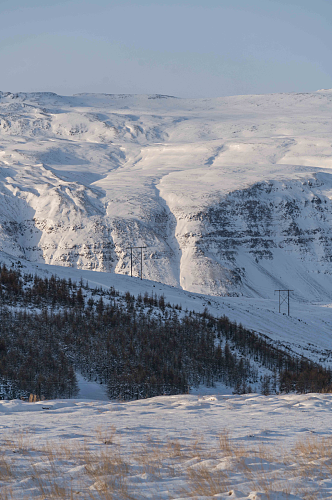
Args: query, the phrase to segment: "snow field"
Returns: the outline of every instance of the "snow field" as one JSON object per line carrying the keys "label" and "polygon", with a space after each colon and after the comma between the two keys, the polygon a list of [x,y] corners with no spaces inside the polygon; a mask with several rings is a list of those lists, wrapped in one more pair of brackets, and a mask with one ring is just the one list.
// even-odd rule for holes
{"label": "snow field", "polygon": [[332,438],[330,424],[332,396],[311,394],[263,397],[254,394],[245,396],[195,395],[160,397],[127,403],[78,400],[62,400],[27,403],[16,400],[0,402],[1,446],[0,471],[1,498],[6,499],[147,499],[232,499],[263,500],[328,499],[332,498]]}
{"label": "snow field", "polygon": [[[144,274],[147,278],[198,293],[272,298],[274,288],[293,288],[302,300],[331,301],[330,283],[332,251],[330,234],[332,217],[331,192],[331,90],[306,94],[279,94],[260,96],[239,96],[216,99],[178,99],[166,96],[82,95],[66,97],[48,93],[18,94],[0,93],[0,249],[19,258],[41,263],[124,274],[130,273],[129,245],[147,245]],[[133,274],[138,275],[139,261],[136,257]]]}

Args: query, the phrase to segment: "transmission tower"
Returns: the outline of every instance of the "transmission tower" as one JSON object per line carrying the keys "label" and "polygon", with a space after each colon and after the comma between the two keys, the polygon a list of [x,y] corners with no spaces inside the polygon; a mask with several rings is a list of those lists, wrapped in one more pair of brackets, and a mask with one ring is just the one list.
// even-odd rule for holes
{"label": "transmission tower", "polygon": [[279,292],[279,314],[281,311],[281,307],[283,303],[287,302],[288,317],[290,314],[290,292],[295,291],[293,290],[285,289],[283,290],[275,290],[275,292]]}
{"label": "transmission tower", "polygon": [[142,250],[141,251],[140,270],[140,276],[142,281],[142,275],[143,275],[142,271],[143,267],[143,249],[145,249],[148,247],[144,246],[129,246],[131,247],[127,247],[127,249],[130,249],[131,268],[131,277],[133,276],[132,272],[133,268],[133,250],[138,249]]}

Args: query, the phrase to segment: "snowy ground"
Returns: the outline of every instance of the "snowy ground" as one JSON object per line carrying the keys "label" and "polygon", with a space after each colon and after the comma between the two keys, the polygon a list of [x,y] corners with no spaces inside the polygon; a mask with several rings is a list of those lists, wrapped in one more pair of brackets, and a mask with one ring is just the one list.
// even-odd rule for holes
{"label": "snowy ground", "polygon": [[76,372],[76,376],[79,389],[79,395],[80,399],[96,400],[101,401],[109,401],[106,392],[106,388],[104,385],[94,382],[86,380],[79,372]]}
{"label": "snowy ground", "polygon": [[278,500],[294,499],[332,499],[332,442],[331,427],[332,395],[307,394],[303,395],[271,396],[247,395],[243,396],[191,395],[160,397],[128,403],[79,400],[66,400],[32,403],[13,401],[0,403],[1,446],[0,471],[1,498],[39,498],[166,499],[194,498],[204,500],[215,498]]}

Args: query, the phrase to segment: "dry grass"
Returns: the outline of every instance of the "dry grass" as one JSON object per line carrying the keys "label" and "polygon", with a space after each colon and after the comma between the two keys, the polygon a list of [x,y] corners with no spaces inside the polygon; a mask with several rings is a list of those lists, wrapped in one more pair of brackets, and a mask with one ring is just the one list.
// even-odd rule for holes
{"label": "dry grass", "polygon": [[1,482],[5,482],[10,481],[13,477],[14,479],[13,463],[13,459],[8,456],[9,455],[7,451],[5,450],[1,450],[0,453],[0,480]]}
{"label": "dry grass", "polygon": [[230,479],[227,472],[220,470],[212,470],[207,465],[199,464],[198,466],[189,468],[187,472],[187,486],[184,490],[189,497],[209,496],[213,496],[230,490]]}
{"label": "dry grass", "polygon": [[129,491],[127,484],[127,479],[130,475],[130,467],[128,463],[123,457],[118,447],[106,445],[105,447],[95,451],[91,451],[88,447],[85,448],[84,455],[85,471],[88,477],[92,480],[93,484],[89,491],[89,496],[93,499],[98,499],[109,500],[119,498],[126,500],[131,500],[135,498]]}
{"label": "dry grass", "polygon": [[[94,500],[140,500],[146,498],[149,486],[157,492],[159,483],[163,485],[161,491],[165,491],[165,484],[170,486],[169,497],[196,498],[224,494],[234,489],[240,489],[246,492],[257,491],[265,493],[267,500],[271,493],[278,491],[287,494],[298,494],[302,499],[311,500],[316,497],[318,481],[332,476],[332,439],[312,437],[298,441],[289,453],[260,443],[245,446],[233,440],[226,429],[212,442],[205,442],[203,437],[192,436],[187,440],[171,439],[163,440],[155,436],[146,436],[144,444],[134,443],[128,450],[113,427],[96,429],[94,436],[88,440],[75,439],[38,444],[31,430],[18,434],[12,439],[3,440],[0,446],[0,498],[6,500],[20,499],[57,500],[87,499]],[[20,481],[24,482],[26,490],[17,489]],[[158,500],[158,493],[151,493],[151,498]],[[317,485],[312,489],[307,485],[311,483]]]}
{"label": "dry grass", "polygon": [[114,444],[116,441],[116,430],[115,426],[111,425],[110,426],[105,428],[100,426],[96,428],[96,436],[99,441],[103,444],[108,445]]}
{"label": "dry grass", "polygon": [[294,479],[298,482],[297,494],[306,500],[312,500],[317,498],[317,492],[315,487],[310,488],[306,483],[312,483],[325,480],[331,478],[332,472],[332,438],[321,437],[310,435],[303,438],[299,439],[295,444],[291,451],[291,457],[295,456],[297,465],[293,472]]}

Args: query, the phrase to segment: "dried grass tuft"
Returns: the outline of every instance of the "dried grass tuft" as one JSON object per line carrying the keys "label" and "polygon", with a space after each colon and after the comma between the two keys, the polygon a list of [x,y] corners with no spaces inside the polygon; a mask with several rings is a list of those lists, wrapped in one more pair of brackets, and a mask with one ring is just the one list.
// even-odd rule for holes
{"label": "dried grass tuft", "polygon": [[[39,444],[33,437],[31,428],[18,434],[14,438],[3,440],[0,446],[0,498],[6,500],[28,499],[67,500],[79,499],[102,500],[138,500],[147,497],[158,498],[158,484],[164,485],[160,491],[165,491],[165,484],[170,485],[169,498],[184,498],[211,497],[215,495],[226,495],[231,489],[237,489],[240,481],[241,489],[245,488],[248,495],[253,491],[263,492],[268,500],[273,492],[281,492],[286,495],[295,494],[306,500],[315,498],[313,489],[307,486],[311,482],[332,476],[332,439],[312,437],[298,441],[288,453],[262,443],[245,445],[233,440],[227,430],[223,430],[212,443],[204,441],[204,436],[193,436],[187,440],[173,439],[164,440],[147,434],[144,445],[133,442],[129,453],[113,426],[97,429],[94,436],[88,440],[74,439]],[[26,483],[25,495],[14,490],[21,479]],[[155,490],[148,493],[145,478]],[[71,470],[78,470],[73,477],[67,472]]]}

